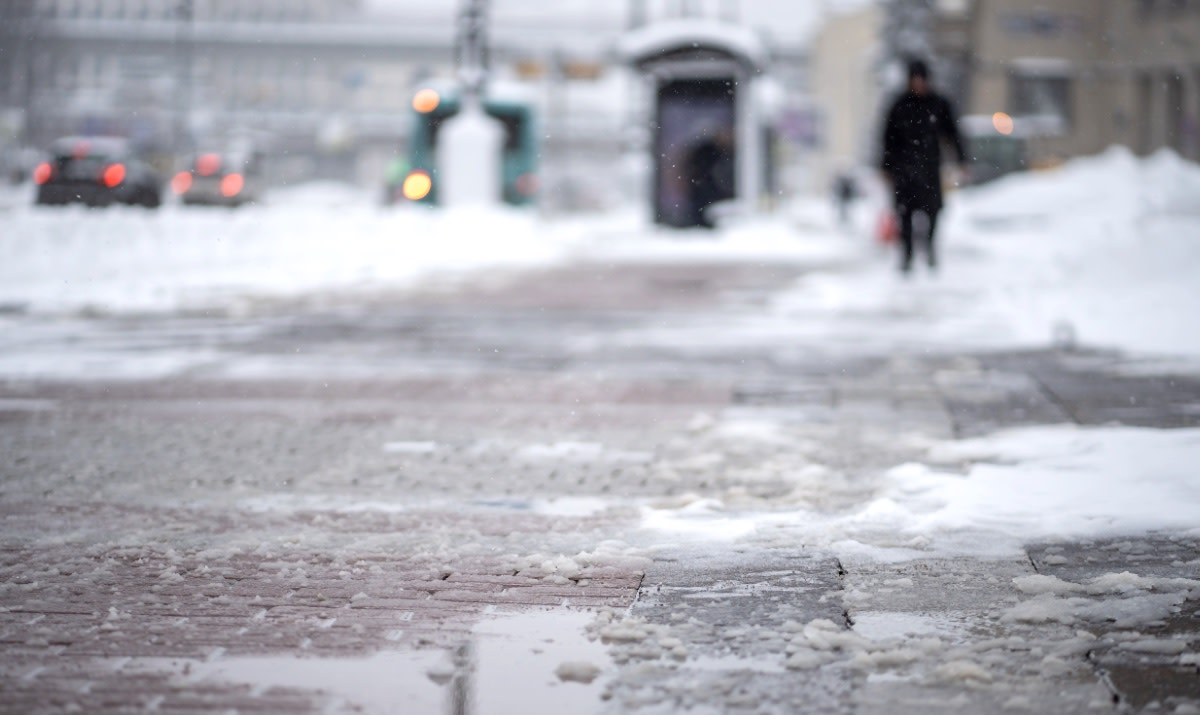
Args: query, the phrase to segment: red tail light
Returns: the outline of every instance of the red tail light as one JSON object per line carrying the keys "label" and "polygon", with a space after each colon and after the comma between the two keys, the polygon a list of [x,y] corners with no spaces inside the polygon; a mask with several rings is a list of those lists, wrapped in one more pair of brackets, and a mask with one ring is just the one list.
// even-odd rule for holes
{"label": "red tail light", "polygon": [[177,195],[181,195],[188,192],[193,184],[193,179],[190,171],[181,171],[174,176],[171,182],[172,191]]}
{"label": "red tail light", "polygon": [[214,175],[220,170],[221,164],[221,159],[219,155],[211,153],[207,153],[197,157],[196,162],[196,169],[199,175],[205,177]]}
{"label": "red tail light", "polygon": [[33,180],[38,185],[43,185],[49,181],[53,175],[53,166],[47,162],[43,162],[36,167],[33,173]]}
{"label": "red tail light", "polygon": [[241,192],[244,186],[244,179],[242,175],[234,173],[226,175],[222,180],[220,186],[221,193],[224,197],[231,198],[235,196]]}
{"label": "red tail light", "polygon": [[119,163],[110,165],[103,171],[101,178],[102,183],[109,188],[114,188],[120,185],[124,181],[126,174],[126,169],[124,165]]}

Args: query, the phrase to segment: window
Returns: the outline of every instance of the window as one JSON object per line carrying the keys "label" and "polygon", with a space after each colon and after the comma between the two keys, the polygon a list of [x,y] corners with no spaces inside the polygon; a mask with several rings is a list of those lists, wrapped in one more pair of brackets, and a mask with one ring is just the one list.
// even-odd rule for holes
{"label": "window", "polygon": [[1048,123],[1047,129],[1063,131],[1072,125],[1072,103],[1071,80],[1064,74],[1022,71],[1018,70],[1010,76],[1010,105],[1015,116],[1029,118],[1037,118]]}

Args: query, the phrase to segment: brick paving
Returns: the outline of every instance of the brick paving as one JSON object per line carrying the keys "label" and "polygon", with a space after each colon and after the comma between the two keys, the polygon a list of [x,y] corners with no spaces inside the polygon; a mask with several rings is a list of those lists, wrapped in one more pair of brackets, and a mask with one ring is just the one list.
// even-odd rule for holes
{"label": "brick paving", "polygon": [[[453,648],[470,639],[472,627],[486,611],[548,607],[576,609],[626,608],[634,601],[642,576],[640,570],[592,566],[550,582],[537,566],[515,570],[505,559],[483,556],[457,559],[451,564],[426,556],[347,546],[333,551],[305,546],[302,539],[273,539],[256,551],[227,545],[264,532],[301,536],[312,530],[313,513],[264,517],[245,513],[127,508],[110,504],[94,510],[82,505],[51,507],[35,503],[6,503],[0,510],[4,531],[0,553],[1,712],[62,712],[320,712],[325,705],[311,693],[275,687],[265,694],[237,684],[179,683],[173,668],[144,669],[147,663],[286,653],[309,658],[347,658],[401,648]],[[382,534],[414,527],[413,515],[360,517],[325,515],[323,527]],[[483,531],[563,530],[564,521],[527,515],[475,515]],[[417,514],[417,522],[435,523],[446,514]],[[573,523],[569,528],[587,532],[588,524]]]}

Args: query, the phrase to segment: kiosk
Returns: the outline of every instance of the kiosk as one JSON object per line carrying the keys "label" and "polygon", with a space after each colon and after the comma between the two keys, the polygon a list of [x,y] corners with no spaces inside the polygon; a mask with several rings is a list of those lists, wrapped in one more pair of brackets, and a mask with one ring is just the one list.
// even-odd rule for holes
{"label": "kiosk", "polygon": [[746,27],[706,18],[681,18],[644,26],[628,33],[617,47],[622,59],[645,76],[650,107],[653,203],[655,222],[676,227],[713,226],[713,205],[735,201],[748,210],[755,206],[764,189],[765,161],[768,150],[756,87],[766,67],[766,52],[759,38]]}

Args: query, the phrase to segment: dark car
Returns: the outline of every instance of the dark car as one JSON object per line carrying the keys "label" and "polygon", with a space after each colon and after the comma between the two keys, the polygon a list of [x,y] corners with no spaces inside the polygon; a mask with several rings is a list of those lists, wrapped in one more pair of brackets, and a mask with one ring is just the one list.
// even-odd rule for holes
{"label": "dark car", "polygon": [[264,160],[260,153],[252,151],[201,152],[189,161],[188,168],[176,173],[171,182],[172,191],[179,196],[184,205],[217,205],[234,207],[258,201],[263,187],[262,165]]}
{"label": "dark car", "polygon": [[136,157],[124,139],[105,137],[67,137],[57,141],[51,146],[50,159],[37,165],[34,171],[34,180],[37,185],[36,203],[46,205],[60,205],[79,202],[89,206],[106,206],[119,203],[155,208],[161,204],[161,181],[159,175],[147,164]]}

